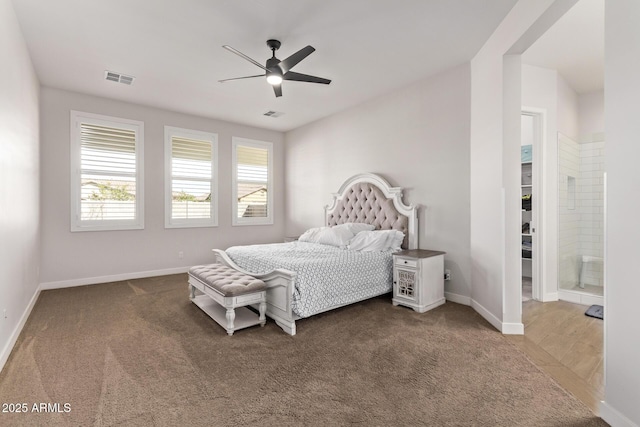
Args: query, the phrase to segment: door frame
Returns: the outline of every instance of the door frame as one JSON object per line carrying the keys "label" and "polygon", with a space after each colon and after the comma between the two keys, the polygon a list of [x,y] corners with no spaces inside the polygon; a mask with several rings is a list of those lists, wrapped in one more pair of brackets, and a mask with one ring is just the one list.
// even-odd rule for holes
{"label": "door frame", "polygon": [[[539,301],[550,301],[542,285],[542,280],[545,276],[547,263],[545,257],[546,253],[545,248],[545,215],[543,214],[545,193],[544,188],[544,154],[547,143],[547,110],[535,107],[521,106],[521,115],[533,116],[534,128],[532,147],[532,243],[533,248],[532,265],[532,299]],[[520,283],[520,294],[522,291],[522,283]]]}

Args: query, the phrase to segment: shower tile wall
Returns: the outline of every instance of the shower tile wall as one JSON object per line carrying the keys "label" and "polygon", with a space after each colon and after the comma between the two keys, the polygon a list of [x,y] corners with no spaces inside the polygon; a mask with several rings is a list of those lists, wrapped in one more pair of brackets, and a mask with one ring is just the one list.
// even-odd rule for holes
{"label": "shower tile wall", "polygon": [[[563,135],[559,135],[559,285],[563,289],[575,288],[579,281],[582,264],[582,255],[586,255],[603,258],[604,246],[603,242],[604,170],[604,134],[594,134],[590,140],[579,144]],[[588,268],[583,278],[585,284],[603,286],[603,266],[601,262],[592,262],[587,264]]]}
{"label": "shower tile wall", "polygon": [[[593,256],[602,259],[604,254],[603,230],[604,224],[604,158],[605,143],[602,135],[598,138],[593,137],[592,142],[584,142],[580,144],[580,175],[578,181],[578,198],[580,209],[580,254]],[[593,262],[588,264],[588,268],[583,279],[586,284],[603,286],[603,262]]]}
{"label": "shower tile wall", "polygon": [[559,176],[559,277],[559,287],[563,289],[573,288],[578,282],[579,278],[578,272],[581,265],[578,261],[578,254],[580,247],[580,214],[577,208],[576,186],[571,186],[571,180],[575,183],[580,174],[580,151],[579,144],[560,133],[558,138]]}

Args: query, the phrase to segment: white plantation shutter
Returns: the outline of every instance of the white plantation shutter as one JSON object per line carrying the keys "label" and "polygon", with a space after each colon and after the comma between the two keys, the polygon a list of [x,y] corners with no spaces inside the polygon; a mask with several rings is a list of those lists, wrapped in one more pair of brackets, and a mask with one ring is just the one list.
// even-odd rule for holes
{"label": "white plantation shutter", "polygon": [[141,184],[143,124],[140,122],[72,111],[72,231],[143,228]]}
{"label": "white plantation shutter", "polygon": [[94,125],[81,122],[81,220],[134,220],[136,215],[136,154],[135,150],[136,136],[134,131]]}
{"label": "white plantation shutter", "polygon": [[271,172],[272,143],[234,138],[234,200],[235,206],[234,225],[249,224],[269,224],[273,223],[272,215]]}
{"label": "white plantation shutter", "polygon": [[217,225],[215,212],[217,196],[214,177],[217,148],[217,135],[213,134],[182,129],[166,126],[165,133],[166,155],[168,159],[167,168],[167,181],[166,208],[167,214],[165,222],[165,227],[182,227],[213,226]]}

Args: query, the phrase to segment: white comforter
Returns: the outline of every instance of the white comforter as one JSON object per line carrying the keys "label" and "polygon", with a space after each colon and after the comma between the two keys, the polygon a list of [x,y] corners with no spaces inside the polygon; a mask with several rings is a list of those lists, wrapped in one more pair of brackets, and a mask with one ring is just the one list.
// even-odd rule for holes
{"label": "white comforter", "polygon": [[230,247],[226,252],[235,263],[245,270],[254,274],[263,274],[278,268],[290,270],[297,273],[293,294],[293,310],[299,317],[307,317],[325,310],[376,296],[392,290],[392,252],[368,252],[354,251],[321,244],[301,242],[289,243]]}

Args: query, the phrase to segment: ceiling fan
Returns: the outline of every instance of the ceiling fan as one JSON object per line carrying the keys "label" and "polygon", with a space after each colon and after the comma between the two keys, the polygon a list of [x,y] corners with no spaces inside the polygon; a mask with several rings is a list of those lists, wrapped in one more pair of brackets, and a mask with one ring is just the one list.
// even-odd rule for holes
{"label": "ceiling fan", "polygon": [[330,84],[331,80],[319,77],[294,72],[289,70],[316,50],[311,46],[306,46],[282,61],[275,57],[275,51],[280,48],[281,42],[277,40],[271,39],[266,42],[268,47],[272,50],[272,57],[267,60],[265,66],[230,46],[226,45],[222,47],[263,69],[267,73],[263,74],[219,80],[221,82],[260,77],[266,77],[267,82],[273,86],[276,98],[282,96],[282,91],[281,84],[283,80],[306,82],[325,84]]}

